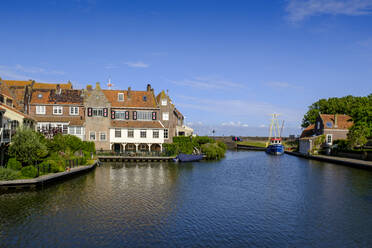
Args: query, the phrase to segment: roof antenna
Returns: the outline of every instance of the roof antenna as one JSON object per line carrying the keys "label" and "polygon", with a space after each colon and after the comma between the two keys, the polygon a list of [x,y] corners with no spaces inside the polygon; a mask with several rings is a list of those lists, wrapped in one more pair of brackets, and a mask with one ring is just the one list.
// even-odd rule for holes
{"label": "roof antenna", "polygon": [[112,86],[113,86],[111,82],[111,77],[110,75],[108,81],[107,86],[110,91]]}

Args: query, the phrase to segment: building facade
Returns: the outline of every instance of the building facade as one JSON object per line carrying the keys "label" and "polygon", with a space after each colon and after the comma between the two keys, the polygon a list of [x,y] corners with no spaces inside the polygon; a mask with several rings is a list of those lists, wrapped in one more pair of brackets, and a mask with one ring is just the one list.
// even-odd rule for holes
{"label": "building facade", "polygon": [[129,86],[128,90],[104,90],[104,93],[111,104],[110,115],[111,120],[110,133],[110,142],[111,150],[118,152],[129,152],[146,151],[158,152],[162,150],[162,145],[164,142],[164,127],[159,119],[160,111],[155,98],[154,91],[151,87],[151,85],[147,85],[146,91],[133,91]]}

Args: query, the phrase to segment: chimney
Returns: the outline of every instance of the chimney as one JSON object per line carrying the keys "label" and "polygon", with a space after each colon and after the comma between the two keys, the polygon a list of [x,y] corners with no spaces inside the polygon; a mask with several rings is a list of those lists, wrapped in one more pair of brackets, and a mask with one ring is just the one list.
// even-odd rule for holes
{"label": "chimney", "polygon": [[96,82],[96,89],[101,89],[100,84],[99,82]]}
{"label": "chimney", "polygon": [[337,128],[338,128],[337,115],[336,113],[334,116],[334,127]]}
{"label": "chimney", "polygon": [[92,85],[87,85],[86,88],[88,91],[92,91]]}
{"label": "chimney", "polygon": [[147,84],[147,91],[150,92],[151,90],[151,84]]}
{"label": "chimney", "polygon": [[61,91],[60,84],[57,84],[56,88],[56,92],[59,96],[61,93]]}
{"label": "chimney", "polygon": [[129,99],[131,96],[131,87],[128,87],[128,90],[127,93]]}

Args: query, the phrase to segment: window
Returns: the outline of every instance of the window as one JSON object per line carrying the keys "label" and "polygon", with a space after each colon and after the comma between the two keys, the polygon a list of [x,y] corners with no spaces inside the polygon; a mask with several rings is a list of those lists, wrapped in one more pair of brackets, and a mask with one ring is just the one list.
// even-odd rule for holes
{"label": "window", "polygon": [[327,142],[328,144],[332,144],[332,134],[327,134]]}
{"label": "window", "polygon": [[116,128],[115,131],[115,136],[116,138],[120,138],[121,136],[121,129],[120,128]]}
{"label": "window", "polygon": [[71,125],[68,129],[68,133],[73,135],[77,134],[75,135],[79,135],[83,134],[82,129],[82,127],[75,126],[77,127],[72,126],[71,128]]}
{"label": "window", "polygon": [[147,96],[143,96],[143,101],[146,102],[147,100]]}
{"label": "window", "polygon": [[67,125],[63,125],[62,128],[62,132],[63,134],[67,134],[68,132],[68,126]]}
{"label": "window", "polygon": [[89,139],[94,141],[96,139],[96,135],[95,132],[90,132]]}
{"label": "window", "polygon": [[77,135],[79,135],[83,134],[83,127],[76,127],[76,129],[75,130]]}
{"label": "window", "polygon": [[140,137],[142,138],[146,138],[146,130],[141,130],[140,133]]}
{"label": "window", "polygon": [[45,106],[36,106],[36,114],[45,114]]}
{"label": "window", "polygon": [[153,130],[153,138],[159,138],[159,130]]}
{"label": "window", "polygon": [[13,105],[13,103],[11,99],[7,98],[6,102],[6,106],[7,105],[12,107]]}
{"label": "window", "polygon": [[115,111],[115,119],[117,119],[122,120],[129,119],[129,111]]}
{"label": "window", "polygon": [[150,111],[137,111],[137,120],[142,120],[147,121],[152,120],[152,112]]}
{"label": "window", "polygon": [[78,115],[79,113],[79,107],[70,107],[69,109],[70,115]]}
{"label": "window", "polygon": [[164,139],[168,139],[168,129],[164,129]]}
{"label": "window", "polygon": [[99,108],[100,109],[96,108],[93,108],[92,111],[92,116],[103,116],[103,109]]}
{"label": "window", "polygon": [[2,95],[0,95],[0,102],[3,103],[4,103],[4,96]]}
{"label": "window", "polygon": [[118,93],[118,101],[124,101],[124,93]]}
{"label": "window", "polygon": [[169,113],[168,112],[164,112],[162,117],[163,117],[164,122],[165,121],[168,121],[169,119]]}
{"label": "window", "polygon": [[161,103],[162,106],[166,106],[167,104],[167,99],[163,99],[162,98]]}
{"label": "window", "polygon": [[106,133],[104,132],[100,132],[100,141],[106,141]]}
{"label": "window", "polygon": [[317,128],[319,131],[320,127],[320,122],[317,122]]}
{"label": "window", "polygon": [[128,138],[133,138],[134,136],[134,130],[130,129],[129,131],[128,129],[128,136],[127,134]]}
{"label": "window", "polygon": [[40,93],[39,93],[37,97],[40,99],[41,99],[43,95]]}
{"label": "window", "polygon": [[63,107],[61,106],[53,106],[53,114],[56,115],[62,115],[63,113]]}

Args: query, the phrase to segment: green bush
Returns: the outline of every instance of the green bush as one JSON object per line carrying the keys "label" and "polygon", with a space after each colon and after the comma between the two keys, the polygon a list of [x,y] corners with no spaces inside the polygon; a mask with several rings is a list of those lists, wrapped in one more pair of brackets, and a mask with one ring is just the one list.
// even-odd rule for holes
{"label": "green bush", "polygon": [[178,155],[179,151],[178,145],[176,144],[171,144],[165,143],[164,145],[163,143],[163,148],[168,156],[171,156]]}
{"label": "green bush", "polygon": [[223,142],[221,141],[217,141],[217,145],[225,151],[227,150],[227,145]]}
{"label": "green bush", "polygon": [[30,166],[23,167],[21,170],[22,175],[25,177],[31,178],[35,178],[37,175],[37,169],[33,166],[30,165]]}
{"label": "green bush", "polygon": [[13,170],[20,170],[22,169],[22,165],[21,162],[18,161],[14,158],[10,158],[7,163],[7,166],[6,167]]}
{"label": "green bush", "polygon": [[215,143],[206,143],[208,144],[203,144],[201,147],[202,152],[205,154],[207,159],[210,160],[218,160],[224,157],[225,155],[225,150]]}
{"label": "green bush", "polygon": [[0,167],[0,180],[14,180],[20,177],[20,172],[18,171],[12,170],[14,169]]}
{"label": "green bush", "polygon": [[83,151],[89,152],[89,155],[92,151],[94,155],[95,153],[96,155],[96,151],[94,142],[90,141],[83,141],[82,148]]}
{"label": "green bush", "polygon": [[195,136],[197,137],[193,137],[192,139],[194,143],[195,144],[199,147],[204,144],[211,143],[215,143],[215,140],[214,139],[207,136]]}

